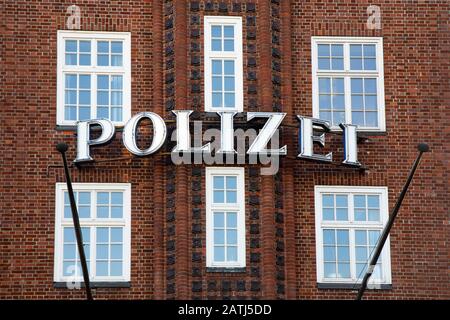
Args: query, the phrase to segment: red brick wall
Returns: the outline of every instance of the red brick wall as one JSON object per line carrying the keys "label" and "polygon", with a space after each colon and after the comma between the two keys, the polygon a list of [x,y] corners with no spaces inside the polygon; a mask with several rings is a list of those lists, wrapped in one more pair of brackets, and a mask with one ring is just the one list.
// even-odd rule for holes
{"label": "red brick wall", "polygon": [[[289,299],[352,298],[356,292],[345,290],[325,290],[316,288],[314,205],[314,185],[363,185],[388,186],[390,208],[392,208],[416,155],[415,146],[419,141],[428,141],[433,153],[425,155],[391,234],[392,290],[367,292],[369,298],[449,298],[448,247],[448,144],[443,129],[449,120],[448,51],[448,3],[444,1],[381,1],[382,30],[366,30],[368,1],[162,1],[122,1],[102,2],[85,0],[74,3],[81,7],[81,30],[130,31],[132,36],[132,114],[143,111],[155,111],[166,119],[172,119],[171,109],[203,110],[203,15],[237,15],[243,17],[244,59],[244,111],[264,111],[281,110],[288,113],[284,123],[296,125],[295,114],[312,115],[310,37],[314,35],[345,36],[383,36],[387,132],[359,144],[359,158],[369,169],[362,172],[331,165],[315,164],[290,158],[284,158],[279,176],[261,178],[256,166],[246,166],[247,272],[235,274],[207,273],[205,266],[205,227],[204,166],[173,166],[165,152],[174,144],[169,142],[160,153],[147,158],[95,163],[71,170],[73,182],[128,182],[132,184],[132,227],[131,288],[94,289],[95,298],[130,298],[149,299],[180,298],[285,298]],[[84,292],[53,287],[54,217],[55,182],[64,181],[60,157],[54,148],[57,142],[64,140],[70,144],[69,160],[74,158],[75,146],[74,131],[56,129],[56,35],[58,29],[65,29],[66,7],[72,3],[29,1],[6,2],[2,7],[0,95],[1,118],[0,143],[3,152],[0,180],[0,254],[0,298],[84,298]],[[119,133],[111,145],[92,150],[95,160],[130,156],[121,143]],[[296,153],[296,129],[285,129],[282,134],[291,157]],[[332,150],[338,163],[343,151],[339,138],[328,135],[326,149]],[[257,80],[248,77],[248,72],[256,72]],[[279,63],[280,70],[273,70],[272,62]],[[273,81],[273,76],[281,78],[281,85]],[[272,53],[273,47],[280,52],[280,56]]]}

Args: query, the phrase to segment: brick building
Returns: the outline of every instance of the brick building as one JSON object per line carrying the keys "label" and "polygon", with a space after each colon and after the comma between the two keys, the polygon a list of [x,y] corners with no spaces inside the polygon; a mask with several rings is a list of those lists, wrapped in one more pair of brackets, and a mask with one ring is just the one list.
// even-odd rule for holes
{"label": "brick building", "polygon": [[[76,120],[107,117],[118,127],[115,139],[109,145],[90,149],[94,161],[71,168],[95,298],[154,299],[306,299],[353,298],[368,257],[402,187],[416,154],[416,143],[426,141],[433,151],[425,155],[405,200],[373,280],[376,288],[367,292],[368,299],[450,299],[448,241],[449,237],[448,148],[445,126],[449,118],[449,72],[448,1],[296,1],[292,0],[204,1],[29,1],[1,1],[1,66],[1,180],[0,297],[34,299],[84,298],[84,290],[68,290],[66,282],[80,271],[72,267],[77,258],[61,158],[54,146],[62,140],[70,144],[68,159],[76,158]],[[260,164],[213,165],[172,163],[170,152],[177,142],[169,141],[176,122],[173,110],[194,110],[190,120],[205,120],[204,128],[221,126],[215,111],[236,111],[235,126],[245,123],[247,112],[286,112],[280,131],[281,145],[287,145],[288,155],[280,157],[280,167],[276,175],[261,175]],[[141,112],[155,112],[167,122],[168,138],[159,151],[147,157],[134,157],[119,140],[126,120]],[[332,162],[306,161],[298,157],[298,114],[330,121],[325,148],[315,147],[316,154],[334,153]],[[356,168],[343,165],[342,137],[337,126],[340,122],[358,124],[358,159],[362,165]],[[153,138],[143,127],[138,143],[143,149]],[[378,23],[376,10],[367,12],[372,3],[381,9]]]}

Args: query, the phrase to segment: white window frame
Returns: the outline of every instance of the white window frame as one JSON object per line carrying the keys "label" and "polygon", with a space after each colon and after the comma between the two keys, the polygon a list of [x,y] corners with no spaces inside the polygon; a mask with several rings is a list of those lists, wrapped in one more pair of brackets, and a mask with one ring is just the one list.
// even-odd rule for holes
{"label": "white window frame", "polygon": [[[358,127],[357,130],[363,132],[386,132],[385,109],[384,78],[383,37],[331,37],[313,36],[311,39],[312,78],[312,93],[313,117],[319,118],[319,96],[318,77],[340,77],[344,78],[345,97],[345,123],[351,124],[351,96],[350,77],[369,77],[377,79],[377,85],[378,127]],[[375,44],[376,48],[376,70],[366,70],[354,71],[350,70],[350,44]],[[344,70],[318,70],[318,44],[343,44],[344,54]],[[336,131],[342,130],[337,126],[332,126],[331,130]]]}
{"label": "white window frame", "polygon": [[[91,281],[96,282],[130,282],[131,254],[131,184],[127,183],[74,183],[73,188],[74,192],[91,191],[91,209],[96,206],[96,192],[106,192],[123,191],[123,218],[119,219],[107,218],[109,219],[99,219],[95,218],[85,219],[80,219],[80,223],[81,227],[123,227],[123,261],[122,276],[95,276],[96,239],[95,234],[91,228],[90,240],[91,256],[89,269],[90,271],[89,276]],[[64,194],[67,190],[67,183],[56,183],[55,202],[55,236],[54,259],[54,281],[59,282],[74,281],[74,276],[63,276],[63,227],[73,227],[73,222],[72,217],[68,218],[64,218]],[[80,276],[80,281],[82,281],[82,276]]]}
{"label": "white window frame", "polygon": [[[348,284],[357,284],[362,282],[363,274],[357,280],[356,267],[354,230],[380,230],[380,235],[389,218],[388,195],[388,191],[387,187],[358,186],[315,186],[315,220],[316,242],[316,263],[317,283]],[[328,228],[337,229],[350,229],[349,236],[350,264],[351,279],[327,278],[324,277],[323,242],[323,230]],[[354,194],[375,194],[380,196],[380,222],[366,221],[354,221],[353,198]],[[349,221],[322,221],[322,194],[330,194],[344,194],[349,195],[348,200],[348,211]],[[391,284],[390,236],[388,237],[385,244],[381,255],[382,263],[382,280],[371,278],[369,282],[369,287],[376,288],[376,285],[387,284]]]}
{"label": "white window frame", "polygon": [[[205,111],[208,112],[232,111],[239,112],[243,112],[243,61],[242,38],[242,17],[226,16],[204,16],[204,23],[204,93]],[[235,108],[226,108],[228,107],[216,108],[212,108],[212,78],[211,61],[214,59],[229,59],[235,61]],[[211,26],[216,24],[225,25],[233,25],[235,30],[234,47],[234,52],[216,52],[211,50]]]}
{"label": "white window frame", "polygon": [[[206,192],[206,257],[207,267],[232,268],[240,268],[246,266],[246,259],[245,214],[245,172],[244,168],[228,167],[206,167],[206,174],[205,188]],[[237,211],[237,246],[238,254],[236,262],[218,262],[214,261],[214,239],[213,212],[218,210],[227,211]],[[237,204],[213,204],[213,176],[226,176],[228,175],[237,176]]]}
{"label": "white window frame", "polygon": [[[131,32],[109,32],[87,31],[58,30],[57,35],[57,125],[76,125],[77,121],[64,119],[64,74],[69,73],[82,73],[91,75],[91,115],[96,116],[97,112],[97,91],[96,74],[119,75],[123,75],[123,90],[122,121],[112,121],[115,125],[120,126],[124,125],[131,116]],[[65,39],[72,40],[91,40],[91,66],[65,66]],[[123,41],[123,66],[97,66],[97,40],[119,40]]]}

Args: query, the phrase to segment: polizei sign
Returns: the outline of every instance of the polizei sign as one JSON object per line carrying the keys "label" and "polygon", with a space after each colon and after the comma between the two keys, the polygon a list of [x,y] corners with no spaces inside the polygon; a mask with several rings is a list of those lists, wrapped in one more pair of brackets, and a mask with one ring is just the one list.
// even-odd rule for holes
{"label": "polizei sign", "polygon": [[[194,154],[209,155],[213,153],[220,156],[229,155],[234,159],[234,155],[245,154],[250,157],[259,158],[266,156],[276,157],[287,154],[287,145],[279,147],[278,130],[286,114],[277,112],[249,112],[245,114],[247,122],[257,118],[266,119],[264,125],[257,133],[255,129],[248,129],[244,131],[240,129],[234,130],[234,118],[237,112],[216,112],[220,118],[220,130],[214,129],[209,129],[202,134],[201,121],[194,121],[194,145],[191,144],[190,117],[192,110],[178,110],[172,111],[176,116],[176,128],[172,140],[176,141],[176,145],[172,151],[173,155],[185,154],[189,155]],[[151,112],[142,112],[132,117],[124,126],[122,136],[124,145],[128,151],[134,155],[141,157],[156,153],[166,141],[167,135],[167,128],[165,122],[158,114]],[[77,122],[77,154],[75,162],[80,163],[94,160],[90,155],[90,147],[108,144],[113,138],[116,130],[114,125],[109,119],[95,119]],[[332,162],[332,152],[325,155],[314,153],[314,144],[325,145],[325,133],[330,131],[330,123],[323,120],[296,115],[299,121],[298,137],[299,147],[298,158],[308,159],[326,162]],[[343,132],[344,156],[343,164],[351,166],[360,166],[357,155],[357,136],[356,125],[346,124],[339,124]],[[137,144],[137,135],[140,122],[146,119],[150,120],[153,127],[153,136],[151,144],[147,149],[140,149]],[[91,140],[91,131],[93,127],[100,127],[101,132],[97,138]],[[250,143],[248,149],[241,152],[247,138]],[[204,145],[202,141],[210,141]],[[235,146],[235,137],[237,142]]]}

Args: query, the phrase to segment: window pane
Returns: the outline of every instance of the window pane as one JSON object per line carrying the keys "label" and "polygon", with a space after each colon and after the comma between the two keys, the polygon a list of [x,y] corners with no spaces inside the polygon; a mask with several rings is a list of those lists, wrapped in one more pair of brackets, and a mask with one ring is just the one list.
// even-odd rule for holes
{"label": "window pane", "polygon": [[347,208],[340,208],[336,209],[336,220],[341,221],[347,221],[348,219],[348,215]]}
{"label": "window pane", "polygon": [[109,208],[106,206],[98,206],[97,209],[97,217],[100,218],[109,218]]}
{"label": "window pane", "polygon": [[237,247],[233,246],[231,247],[227,247],[227,261],[237,261]]}
{"label": "window pane", "polygon": [[234,40],[224,40],[224,51],[234,51]]}
{"label": "window pane", "polygon": [[234,77],[225,77],[224,90],[227,91],[234,91],[235,89],[235,81]]}
{"label": "window pane", "polygon": [[378,117],[377,112],[367,112],[366,115],[366,126],[371,127],[376,127],[378,124]]}
{"label": "window pane", "polygon": [[65,107],[65,120],[77,120],[77,110],[75,106],[67,106],[69,107]]}
{"label": "window pane", "polygon": [[80,107],[79,110],[79,120],[87,120],[91,118],[90,113],[90,108],[88,107]]}
{"label": "window pane", "polygon": [[234,26],[224,26],[224,37],[227,38],[233,38],[234,36]]}
{"label": "window pane", "polygon": [[364,56],[367,57],[375,57],[376,55],[375,45],[370,45],[366,44],[365,46],[364,44]]}
{"label": "window pane", "polygon": [[213,179],[213,188],[216,189],[224,189],[224,177],[222,176],[214,176]]}
{"label": "window pane", "polygon": [[214,261],[221,262],[225,261],[225,251],[223,246],[215,246],[214,249]]}
{"label": "window pane", "polygon": [[323,231],[323,241],[324,245],[334,245],[335,243],[335,234],[334,230],[330,229],[326,229],[324,230]]}
{"label": "window pane", "polygon": [[237,192],[235,191],[227,191],[226,195],[227,199],[227,203],[237,203]]}
{"label": "window pane", "polygon": [[322,109],[327,110],[331,110],[331,96],[329,95],[320,95],[319,98],[319,108]]}
{"label": "window pane", "polygon": [[335,247],[327,246],[325,246],[324,249],[324,261],[330,262],[328,261],[336,261],[336,251]]}
{"label": "window pane", "polygon": [[323,211],[323,220],[327,220],[330,221],[334,220],[334,209],[330,208],[324,208]]}
{"label": "window pane", "polygon": [[122,262],[120,261],[113,261],[110,266],[111,268],[111,276],[121,276],[122,274]]}
{"label": "window pane", "polygon": [[334,196],[332,195],[323,195],[322,199],[322,203],[323,207],[334,207]]}
{"label": "window pane", "polygon": [[318,61],[318,68],[322,70],[329,70],[330,68],[330,59],[328,58],[319,58]]}
{"label": "window pane", "polygon": [[365,108],[369,110],[377,110],[377,97],[375,96],[365,96]]}
{"label": "window pane", "polygon": [[100,89],[109,89],[109,76],[105,75],[98,75],[97,78],[97,88]]}
{"label": "window pane", "polygon": [[361,57],[362,55],[362,46],[358,44],[351,44],[350,47],[350,56],[353,57]]}
{"label": "window pane", "polygon": [[235,94],[233,93],[225,93],[225,101],[224,106],[227,107],[235,107]]}
{"label": "window pane", "polygon": [[121,106],[123,104],[122,101],[122,92],[113,92],[115,91],[111,92],[111,105],[117,105]]}
{"label": "window pane", "polygon": [[227,244],[237,244],[237,230],[227,230]]}
{"label": "window pane", "polygon": [[214,227],[217,228],[223,228],[224,226],[224,213],[222,212],[215,212],[214,215]]}
{"label": "window pane", "polygon": [[330,93],[331,91],[331,89],[330,78],[319,78],[319,92],[322,93]]}
{"label": "window pane", "polygon": [[338,266],[338,277],[341,278],[350,278],[350,264],[348,263],[339,263]]}
{"label": "window pane", "polygon": [[111,76],[111,89],[115,89],[119,90],[123,89],[123,85],[122,83],[123,77],[121,75]]}
{"label": "window pane", "polygon": [[212,90],[215,91],[222,91],[222,77],[213,76],[212,79]]}
{"label": "window pane", "polygon": [[364,59],[364,70],[376,70],[376,59],[369,58],[365,58],[367,59]]}
{"label": "window pane", "polygon": [[331,55],[334,57],[343,57],[343,45],[341,44],[334,44],[332,45],[331,46]]}
{"label": "window pane", "polygon": [[107,192],[98,192],[97,195],[97,204],[109,204],[109,193]]}
{"label": "window pane", "polygon": [[78,209],[79,218],[90,218],[90,206],[79,206]]}
{"label": "window pane", "polygon": [[97,44],[97,52],[102,53],[109,53],[109,42],[107,41],[98,41]]}
{"label": "window pane", "polygon": [[119,205],[123,204],[123,193],[121,192],[112,192],[111,195],[111,203],[114,204]]}
{"label": "window pane", "polygon": [[76,90],[66,90],[65,93],[65,104],[73,104],[73,105],[77,104],[77,95]]}
{"label": "window pane", "polygon": [[337,244],[340,245],[348,245],[349,243],[349,239],[348,230],[338,230],[336,231],[337,237]]}
{"label": "window pane", "polygon": [[79,64],[85,66],[87,66],[91,64],[91,58],[90,54],[80,54],[79,59]]}
{"label": "window pane", "polygon": [[108,259],[109,254],[108,250],[109,248],[107,244],[100,244],[102,245],[97,245],[96,248],[97,260],[103,259],[106,260]]}
{"label": "window pane", "polygon": [[112,41],[111,44],[111,52],[114,53],[121,53],[123,52],[123,48],[122,41]]}
{"label": "window pane", "polygon": [[344,94],[344,79],[342,78],[333,78],[333,93],[337,93]]}
{"label": "window pane", "polygon": [[237,228],[237,213],[233,212],[229,212],[228,214],[227,212],[227,228]]}
{"label": "window pane", "polygon": [[77,52],[77,41],[75,40],[66,40],[65,43],[65,51],[68,52]]}
{"label": "window pane", "polygon": [[112,245],[111,246],[111,259],[122,259],[122,252],[123,248],[121,244],[114,244]]}
{"label": "window pane", "polygon": [[336,267],[335,263],[325,263],[324,266],[324,276],[327,278],[335,278],[336,276]]}
{"label": "window pane", "polygon": [[363,80],[360,78],[352,78],[351,81],[351,90],[352,94],[358,93],[362,94],[363,92]]}
{"label": "window pane", "polygon": [[227,75],[233,75],[235,74],[234,67],[234,61],[232,60],[225,60],[224,63],[224,74]]}
{"label": "window pane", "polygon": [[362,112],[352,112],[352,124],[360,126],[364,126],[364,113]]}
{"label": "window pane", "polygon": [[69,259],[75,259],[76,255],[77,249],[75,244],[64,244],[63,251],[63,258],[64,260]]}
{"label": "window pane", "polygon": [[354,70],[362,70],[362,59],[358,58],[351,58],[350,63],[351,69]]}
{"label": "window pane", "polygon": [[356,232],[355,230],[355,241],[356,245],[365,246],[367,244],[366,231],[357,230]]}
{"label": "window pane", "polygon": [[348,206],[347,199],[347,195],[336,195],[336,206],[339,207],[346,207]]}
{"label": "window pane", "polygon": [[104,54],[100,55],[101,54],[97,55],[97,65],[100,66],[108,66],[109,64],[109,56],[107,55],[102,55]]}
{"label": "window pane", "polygon": [[332,64],[332,69],[335,70],[343,70],[344,68],[344,60],[341,58],[338,59],[334,58],[331,60]]}
{"label": "window pane", "polygon": [[356,261],[367,261],[368,257],[367,256],[367,251],[366,247],[356,247],[355,255],[356,257]]}
{"label": "window pane", "polygon": [[222,41],[219,39],[212,39],[211,47],[212,51],[222,51]]}
{"label": "window pane", "polygon": [[75,54],[66,54],[65,57],[65,64],[68,65],[77,65],[77,55]]}
{"label": "window pane", "polygon": [[71,242],[75,242],[76,241],[74,229],[73,227],[65,227],[63,232],[64,234],[63,238],[65,243]]}
{"label": "window pane", "polygon": [[212,37],[220,37],[222,36],[221,29],[222,29],[221,26],[212,26],[211,29],[211,33]]}
{"label": "window pane", "polygon": [[113,227],[115,228],[111,228],[111,242],[123,242],[123,228],[121,227]]}
{"label": "window pane", "polygon": [[378,208],[380,207],[379,202],[379,196],[377,195],[368,195],[367,197],[368,203],[368,207],[371,208]]}
{"label": "window pane", "polygon": [[372,246],[376,246],[380,233],[379,231],[371,231],[373,230],[369,231],[369,245]]}
{"label": "window pane", "polygon": [[378,221],[380,220],[380,216],[379,211],[378,209],[369,209],[368,212],[368,220],[371,221]]}
{"label": "window pane", "polygon": [[352,106],[352,110],[364,110],[364,108],[363,95],[352,95],[351,100]]}
{"label": "window pane", "polygon": [[326,44],[319,44],[318,47],[318,56],[321,57],[326,57],[330,56],[330,45]]}
{"label": "window pane", "polygon": [[90,89],[91,87],[91,76],[89,75],[80,75],[79,78],[79,88],[82,89]]}
{"label": "window pane", "polygon": [[99,276],[108,276],[108,263],[104,261],[100,262],[97,261],[96,266],[96,275]]}
{"label": "window pane", "polygon": [[111,66],[122,66],[123,64],[123,60],[122,55],[112,55],[111,58]]}
{"label": "window pane", "polygon": [[358,221],[365,221],[366,219],[366,210],[364,209],[355,209],[355,220]]}
{"label": "window pane", "polygon": [[350,261],[349,248],[350,247],[338,247],[337,250],[338,256],[337,254],[338,261],[345,262],[346,262]]}
{"label": "window pane", "polygon": [[224,203],[224,191],[214,191],[213,194],[213,202],[218,203]]}
{"label": "window pane", "polygon": [[218,108],[222,107],[222,94],[220,93],[213,93],[212,96],[212,107],[214,107]]}
{"label": "window pane", "polygon": [[109,105],[109,95],[107,91],[98,91],[97,94],[97,104],[100,105]]}
{"label": "window pane", "polygon": [[345,100],[344,95],[333,95],[333,109],[344,110],[345,108]]}
{"label": "window pane", "polygon": [[237,188],[237,177],[233,176],[229,176],[227,177],[226,178],[226,187],[227,189],[231,189],[236,190]]}
{"label": "window pane", "polygon": [[90,105],[90,91],[80,91],[79,94],[79,104],[82,105]]}
{"label": "window pane", "polygon": [[111,218],[122,218],[123,216],[123,208],[120,206],[115,206],[111,208]]}
{"label": "window pane", "polygon": [[364,195],[354,195],[354,206],[358,208],[365,208],[366,206],[366,199]]}
{"label": "window pane", "polygon": [[75,75],[67,74],[65,78],[66,79],[65,86],[67,88],[77,88],[77,75]]}
{"label": "window pane", "polygon": [[108,228],[98,227],[97,230],[97,242],[100,243],[108,243],[109,241],[109,232]]}

